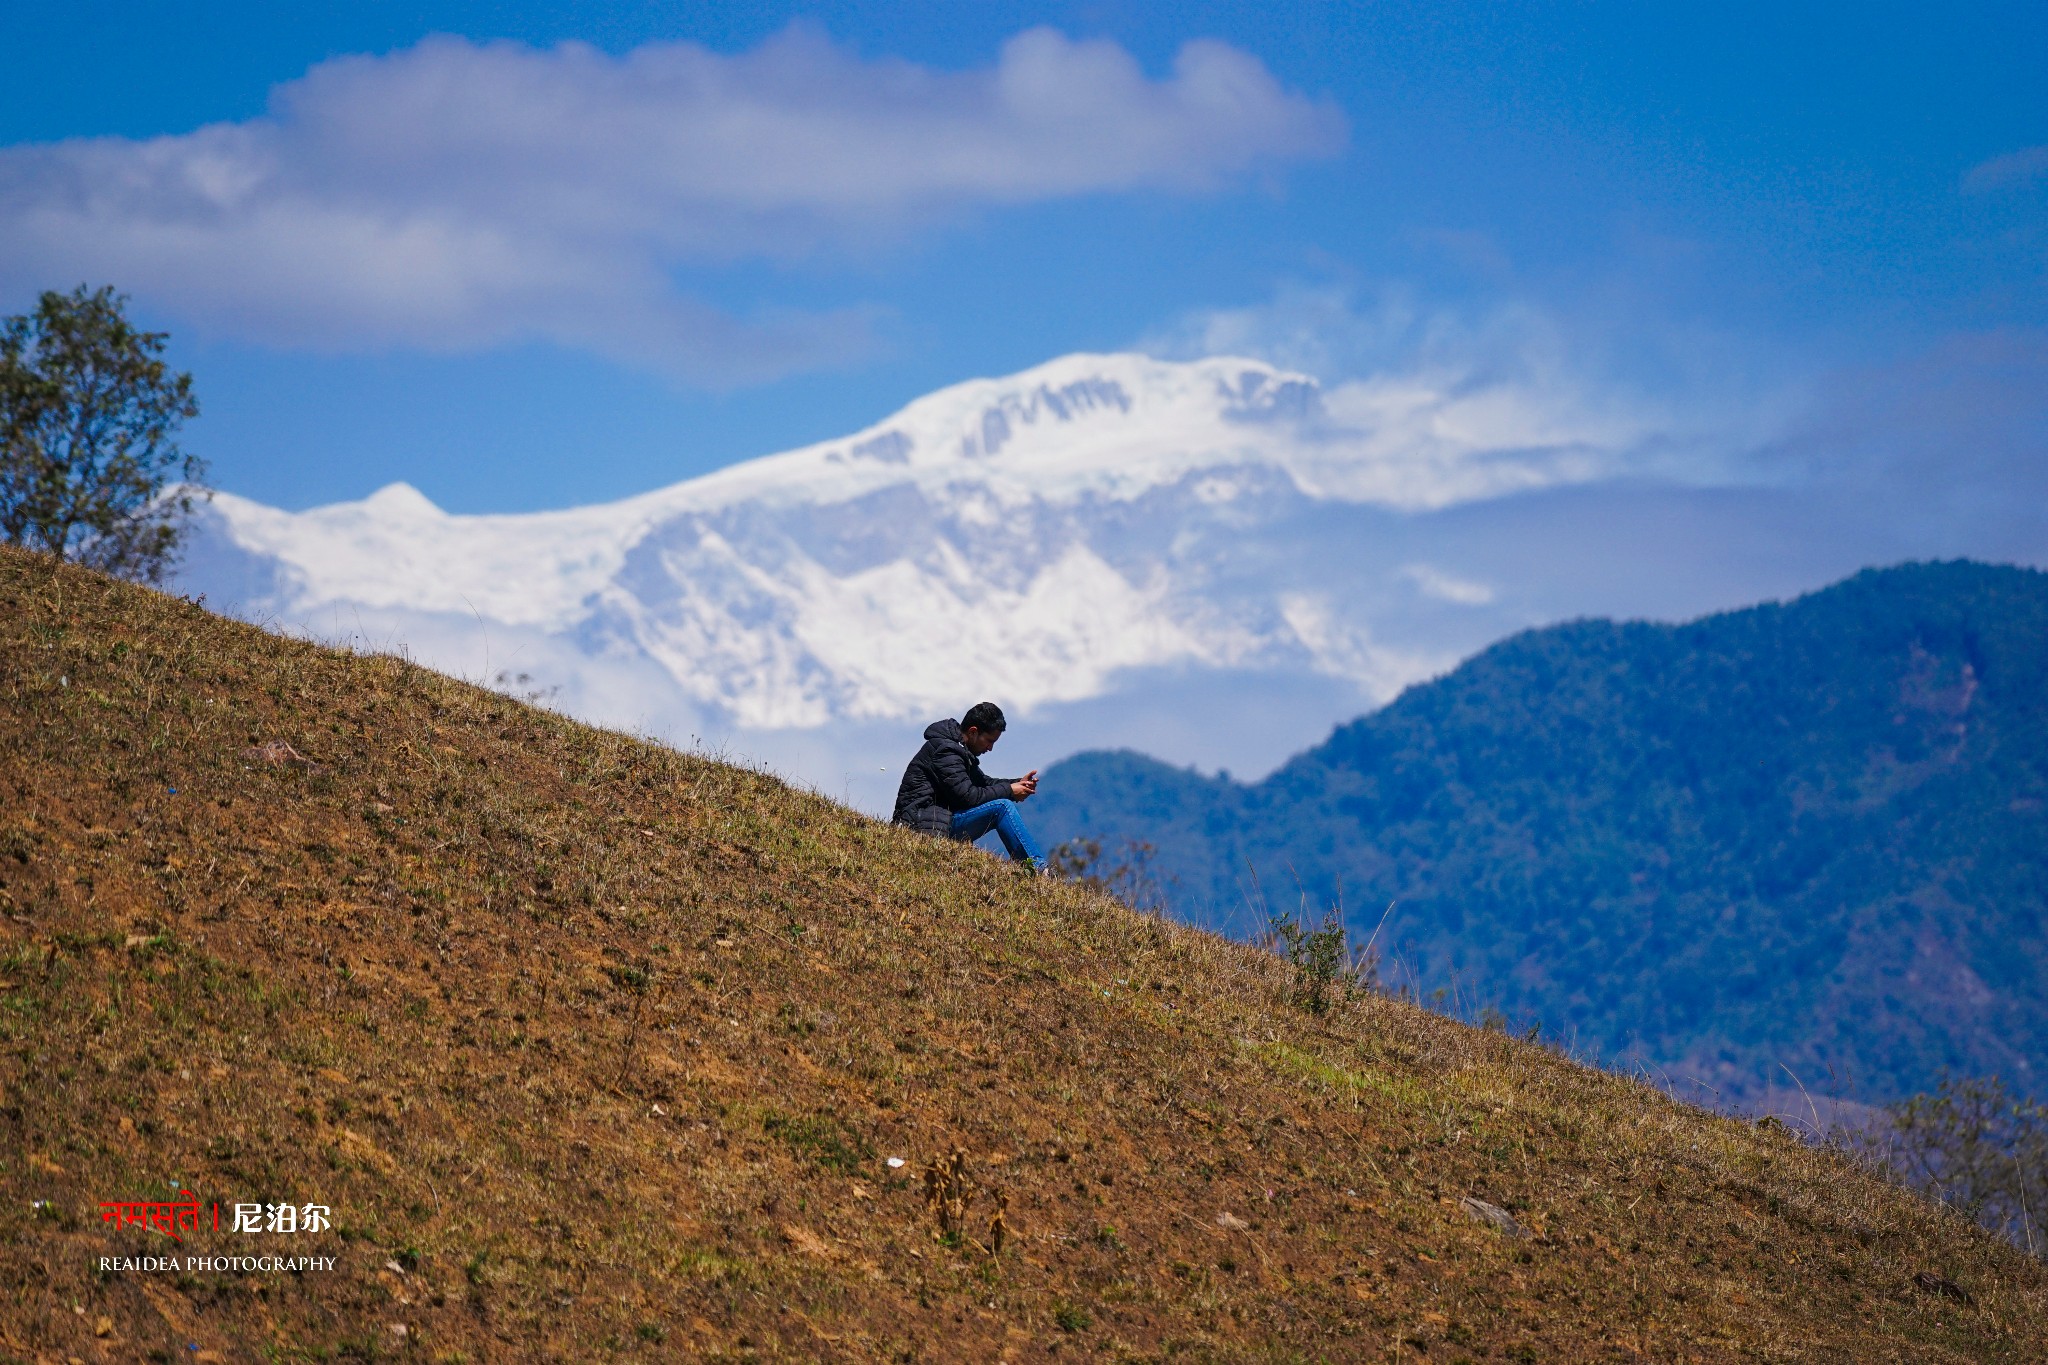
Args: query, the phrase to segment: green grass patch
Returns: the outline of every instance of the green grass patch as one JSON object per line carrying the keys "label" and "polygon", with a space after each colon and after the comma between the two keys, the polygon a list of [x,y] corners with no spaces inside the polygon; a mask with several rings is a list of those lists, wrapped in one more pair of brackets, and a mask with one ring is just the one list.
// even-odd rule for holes
{"label": "green grass patch", "polygon": [[1348,1069],[1282,1041],[1246,1045],[1249,1050],[1277,1074],[1321,1093],[1343,1096],[1375,1095],[1405,1106],[1422,1108],[1430,1098],[1422,1087],[1407,1078],[1387,1075],[1369,1068]]}
{"label": "green grass patch", "polygon": [[851,1175],[873,1160],[876,1155],[870,1145],[835,1115],[791,1116],[770,1110],[763,1118],[763,1129],[797,1153],[828,1169]]}

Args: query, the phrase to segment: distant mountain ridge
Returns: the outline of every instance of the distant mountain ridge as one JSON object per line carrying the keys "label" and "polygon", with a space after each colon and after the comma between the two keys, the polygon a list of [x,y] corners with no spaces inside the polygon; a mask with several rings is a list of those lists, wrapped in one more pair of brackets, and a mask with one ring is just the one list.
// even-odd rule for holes
{"label": "distant mountain ridge", "polygon": [[[1613,600],[1580,587],[1612,575],[1572,576],[1562,599],[1531,589],[1514,564],[1565,559],[1547,546],[1585,514],[1617,528],[1670,520],[1671,490],[1606,493],[1635,503],[1611,513],[1528,500],[1594,486],[1630,429],[1605,416],[1584,430],[1550,412],[1419,378],[1321,386],[1314,378],[1241,357],[1172,362],[1131,354],[1084,354],[939,390],[856,432],[607,504],[517,515],[449,514],[403,483],[359,501],[290,513],[223,492],[204,513],[176,587],[225,611],[327,640],[398,650],[441,670],[540,694],[575,716],[670,738],[705,736],[839,793],[843,776],[864,777],[868,807],[887,806],[880,773],[925,723],[989,694],[1071,750],[1129,731],[1134,713],[1165,718],[1138,739],[1183,758],[1263,772],[1339,717],[1380,702],[1507,632]],[[1739,574],[1716,576],[1709,603],[1747,602],[1775,583],[1821,581],[1810,568],[1761,555]],[[1260,718],[1223,736],[1171,719],[1227,712]]]}
{"label": "distant mountain ridge", "polygon": [[[223,494],[209,511],[187,579],[260,615],[297,619],[364,607],[465,619],[556,637],[587,657],[631,655],[649,662],[692,703],[753,727],[795,727],[948,708],[999,653],[1018,707],[1091,695],[1115,669],[1173,664],[1230,665],[1282,655],[1311,668],[1342,669],[1340,629],[1304,629],[1288,612],[1208,594],[1191,550],[1225,529],[1243,533],[1313,499],[1396,503],[1427,494],[1404,486],[1400,459],[1365,460],[1316,436],[1316,381],[1247,359],[1163,362],[1132,355],[1076,355],[1003,380],[976,380],[937,392],[853,436],[755,460],[613,504],[517,516],[449,516],[407,485],[392,485],[364,501],[291,514]],[[954,616],[965,635],[949,658],[909,657],[935,613]]]}
{"label": "distant mountain ridge", "polygon": [[1815,595],[1672,626],[1587,620],[1521,634],[1347,726],[1253,786],[1175,769],[1131,753],[1086,753],[1050,768],[1034,813],[1050,839],[1082,835],[1152,842],[1186,917],[1245,930],[1251,877],[1282,907],[1342,898],[1354,931],[1369,932],[1390,900],[1396,904],[1382,937],[1423,990],[1453,989],[1468,1008],[1491,1004],[1611,1056],[1636,1055],[1739,1092],[1793,1072],[1845,1096],[1880,1099],[1930,1086],[1942,1068],[2006,1074],[2021,1090],[2048,1090],[2041,1060],[2048,1052],[2048,573],[1959,562],[1870,571]]}
{"label": "distant mountain ridge", "polygon": [[1652,414],[1575,406],[1534,377],[1482,382],[1416,370],[1324,383],[1243,357],[1171,362],[1133,354],[1084,354],[934,391],[858,431],[602,505],[507,515],[451,514],[402,483],[355,502],[288,512],[223,492],[204,512],[174,587],[229,613],[291,633],[408,657],[585,720],[761,764],[873,812],[887,811],[900,767],[924,725],[986,697],[1001,701],[1013,721],[1011,748],[1035,767],[1088,748],[1128,746],[1209,769],[1264,774],[1324,732],[1519,629],[1589,615],[1677,619],[1810,589],[1869,563],[1916,557],[1889,529],[1810,490],[1712,484],[1709,452],[1679,457]]}

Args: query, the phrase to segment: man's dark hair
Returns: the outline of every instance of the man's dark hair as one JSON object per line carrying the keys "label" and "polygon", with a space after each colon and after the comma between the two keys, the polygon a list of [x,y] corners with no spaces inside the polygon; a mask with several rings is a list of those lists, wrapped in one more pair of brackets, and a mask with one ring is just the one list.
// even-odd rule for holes
{"label": "man's dark hair", "polygon": [[1006,727],[1006,721],[1002,711],[995,703],[985,701],[976,704],[967,711],[961,721],[962,729],[977,729],[985,733],[1001,733]]}

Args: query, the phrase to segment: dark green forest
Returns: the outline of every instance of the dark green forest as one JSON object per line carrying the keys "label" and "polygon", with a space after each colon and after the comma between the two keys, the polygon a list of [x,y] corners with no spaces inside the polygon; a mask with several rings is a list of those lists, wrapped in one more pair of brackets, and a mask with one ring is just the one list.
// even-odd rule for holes
{"label": "dark green forest", "polygon": [[1257,784],[1206,777],[1127,752],[1082,754],[1048,770],[1033,819],[1053,841],[1094,837],[1110,851],[1151,844],[1151,869],[1178,916],[1242,935],[1263,928],[1267,912],[1339,907],[1356,941],[1378,931],[1382,979],[1475,1016],[1491,1010],[1612,1062],[1636,1058],[1734,1101],[1793,1075],[1816,1093],[1879,1103],[1935,1087],[1942,1073],[2005,1075],[2020,1092],[2042,1093],[2048,1025],[2048,573],[1954,561],[1869,571],[1810,596],[1675,625],[1586,620],[1519,634],[1334,733]]}

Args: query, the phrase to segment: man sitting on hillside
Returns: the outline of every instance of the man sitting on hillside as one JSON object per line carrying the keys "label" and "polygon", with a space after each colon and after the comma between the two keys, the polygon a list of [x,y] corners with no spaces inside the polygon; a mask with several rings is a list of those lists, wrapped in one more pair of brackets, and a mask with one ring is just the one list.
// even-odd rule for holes
{"label": "man sitting on hillside", "polygon": [[1011,858],[1036,871],[1048,871],[1047,861],[1022,821],[1016,805],[1036,792],[1037,770],[1015,780],[986,778],[978,760],[995,746],[1007,724],[1002,712],[994,703],[982,702],[970,708],[960,722],[948,719],[933,723],[924,732],[924,744],[909,763],[899,788],[892,822],[923,832],[971,843],[992,830],[998,834]]}

